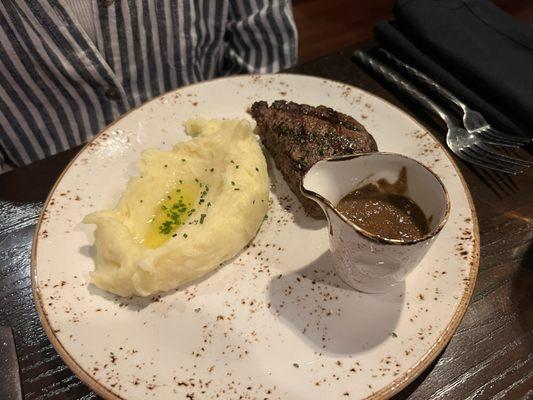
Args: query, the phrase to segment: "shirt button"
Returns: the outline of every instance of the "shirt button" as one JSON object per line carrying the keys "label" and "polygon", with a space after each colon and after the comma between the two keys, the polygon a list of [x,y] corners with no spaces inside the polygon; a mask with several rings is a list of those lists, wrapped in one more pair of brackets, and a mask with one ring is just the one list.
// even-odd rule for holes
{"label": "shirt button", "polygon": [[115,0],[100,0],[100,3],[104,6],[110,6],[114,4],[115,2]]}
{"label": "shirt button", "polygon": [[120,99],[120,94],[117,88],[113,87],[111,87],[107,89],[104,94],[107,99],[115,101]]}

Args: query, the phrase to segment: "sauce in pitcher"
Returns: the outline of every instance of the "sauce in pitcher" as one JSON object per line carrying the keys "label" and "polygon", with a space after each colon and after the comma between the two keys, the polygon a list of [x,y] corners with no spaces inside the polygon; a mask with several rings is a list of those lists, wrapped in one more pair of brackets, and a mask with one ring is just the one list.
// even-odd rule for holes
{"label": "sauce in pitcher", "polygon": [[397,181],[393,184],[381,179],[376,183],[369,183],[349,193],[342,198],[337,205],[339,212],[345,216],[355,224],[366,231],[384,238],[409,241],[420,238],[429,232],[429,222],[421,209],[412,199],[405,195],[407,184],[406,171],[403,167]]}

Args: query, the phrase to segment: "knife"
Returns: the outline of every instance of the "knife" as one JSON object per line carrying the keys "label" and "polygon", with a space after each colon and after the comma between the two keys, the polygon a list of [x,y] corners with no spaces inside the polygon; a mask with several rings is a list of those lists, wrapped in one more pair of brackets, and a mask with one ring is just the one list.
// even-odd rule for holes
{"label": "knife", "polygon": [[16,352],[15,344],[11,328],[7,327],[0,327],[0,362],[2,373],[0,373],[0,399],[5,400],[23,400],[19,372],[19,367]]}

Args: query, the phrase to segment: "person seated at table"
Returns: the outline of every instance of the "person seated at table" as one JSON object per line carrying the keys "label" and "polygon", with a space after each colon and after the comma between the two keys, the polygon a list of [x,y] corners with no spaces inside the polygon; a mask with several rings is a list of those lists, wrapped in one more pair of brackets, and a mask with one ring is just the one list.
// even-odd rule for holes
{"label": "person seated at table", "polygon": [[274,72],[295,65],[297,37],[290,0],[153,0],[149,1],[89,0],[5,0],[0,3],[0,168],[5,163],[21,166],[89,141],[100,130],[127,111],[165,92],[184,85],[229,74]]}

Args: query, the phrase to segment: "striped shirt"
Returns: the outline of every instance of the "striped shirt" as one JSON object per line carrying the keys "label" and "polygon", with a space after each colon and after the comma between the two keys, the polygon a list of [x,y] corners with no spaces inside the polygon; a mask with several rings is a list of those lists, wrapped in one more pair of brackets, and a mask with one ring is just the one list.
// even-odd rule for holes
{"label": "striped shirt", "polygon": [[266,73],[289,67],[295,63],[297,36],[289,0],[92,0],[94,30],[90,36],[81,26],[66,0],[1,0],[0,5],[0,165],[6,160],[15,165],[24,165],[86,142],[105,126],[127,111],[158,95],[177,87],[219,76],[242,73]]}

